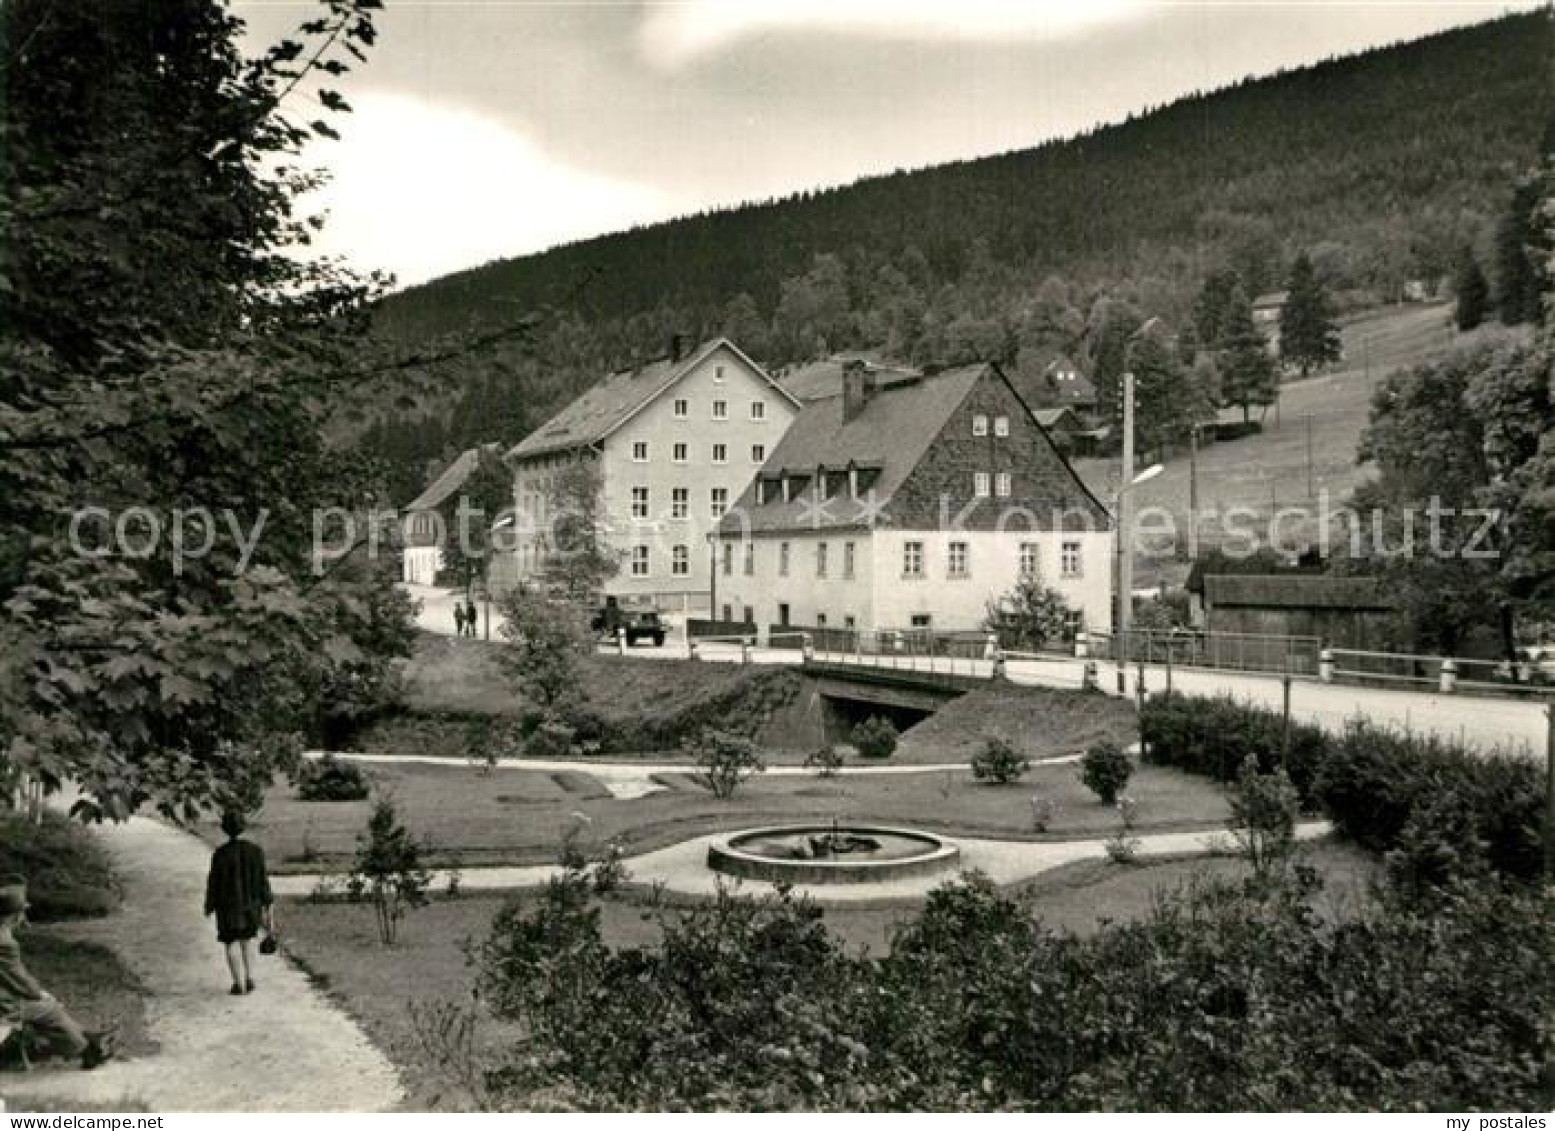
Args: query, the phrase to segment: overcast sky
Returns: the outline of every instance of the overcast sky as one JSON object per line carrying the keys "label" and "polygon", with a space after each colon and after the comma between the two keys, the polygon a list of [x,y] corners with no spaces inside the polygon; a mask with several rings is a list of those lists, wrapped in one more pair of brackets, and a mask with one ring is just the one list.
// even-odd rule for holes
{"label": "overcast sky", "polygon": [[[336,121],[344,140],[314,147],[336,178],[322,198],[332,216],[323,250],[346,255],[357,267],[390,269],[404,285],[496,259],[691,211],[850,181],[860,176],[1026,147],[1240,79],[1493,17],[1516,3],[1210,3],[1133,0],[691,0],[643,4],[630,0],[388,0],[370,63],[338,84],[356,111]],[[254,48],[279,37],[315,12],[304,0],[238,0]]]}

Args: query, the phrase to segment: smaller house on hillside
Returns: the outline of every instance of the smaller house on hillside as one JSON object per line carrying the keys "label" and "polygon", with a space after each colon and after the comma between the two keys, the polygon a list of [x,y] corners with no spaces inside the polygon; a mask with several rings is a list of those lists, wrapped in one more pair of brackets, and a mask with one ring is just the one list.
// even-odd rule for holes
{"label": "smaller house on hillside", "polygon": [[1204,626],[1212,633],[1316,637],[1329,646],[1379,650],[1394,642],[1397,631],[1397,603],[1377,578],[1345,577],[1306,573],[1211,575],[1203,577]]}
{"label": "smaller house on hillside", "polygon": [[482,450],[492,453],[500,452],[501,446],[495,443],[466,449],[440,473],[434,479],[419,496],[404,508],[401,514],[401,527],[403,543],[402,580],[408,584],[433,585],[442,567],[442,552],[440,546],[443,523],[440,508],[461,489],[476,466]]}
{"label": "smaller house on hillside", "polygon": [[1071,357],[1059,355],[1051,358],[1034,380],[1029,375],[1017,381],[1018,390],[1032,409],[1068,408],[1084,423],[1089,422],[1089,417],[1095,411],[1098,399],[1095,385]]}
{"label": "smaller house on hillside", "polygon": [[1255,325],[1265,337],[1271,353],[1278,356],[1280,341],[1280,320],[1289,292],[1282,290],[1261,294],[1254,299],[1251,308],[1252,318]]}

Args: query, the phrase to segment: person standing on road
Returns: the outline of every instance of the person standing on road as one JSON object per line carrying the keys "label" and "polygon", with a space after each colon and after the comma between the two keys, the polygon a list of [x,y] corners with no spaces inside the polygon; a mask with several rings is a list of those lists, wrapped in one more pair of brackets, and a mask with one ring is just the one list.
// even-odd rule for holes
{"label": "person standing on road", "polygon": [[230,839],[213,853],[208,879],[204,910],[206,916],[215,914],[218,940],[224,945],[227,963],[232,977],[231,994],[240,995],[254,991],[255,939],[261,927],[273,932],[272,898],[263,851],[259,846],[241,838],[245,828],[244,816],[235,811],[227,811],[221,819],[221,828]]}
{"label": "person standing on road", "polygon": [[461,638],[465,635],[466,619],[464,606],[456,598],[453,612],[456,628],[456,636]]}

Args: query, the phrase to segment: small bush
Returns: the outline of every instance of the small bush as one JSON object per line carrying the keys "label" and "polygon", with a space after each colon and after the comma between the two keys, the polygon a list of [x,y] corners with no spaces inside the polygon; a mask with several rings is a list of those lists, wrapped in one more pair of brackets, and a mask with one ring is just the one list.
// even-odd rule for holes
{"label": "small bush", "polygon": [[1112,742],[1103,742],[1091,746],[1082,757],[1080,775],[1081,780],[1104,804],[1113,805],[1131,777],[1133,770],[1132,764],[1121,746]]}
{"label": "small bush", "polygon": [[1024,754],[1020,753],[1008,738],[996,735],[989,737],[972,759],[971,766],[975,779],[1001,785],[1012,783],[1029,771],[1031,767],[1030,761]]}
{"label": "small bush", "polygon": [[720,799],[729,799],[742,782],[752,774],[761,772],[765,767],[753,742],[746,737],[709,729],[704,731],[690,753],[701,772],[694,778]]}
{"label": "small bush", "polygon": [[1141,842],[1130,834],[1126,827],[1121,829],[1104,843],[1105,852],[1112,862],[1124,865],[1130,865],[1136,862]]}
{"label": "small bush", "polygon": [[367,798],[370,792],[370,782],[360,765],[326,754],[321,757],[303,762],[296,775],[297,794],[300,800],[310,802],[343,802],[358,801]]}
{"label": "small bush", "polygon": [[31,920],[40,923],[107,916],[119,903],[119,889],[107,851],[89,828],[56,812],[44,811],[37,823],[18,813],[0,813],[0,875],[19,874],[27,880]]}
{"label": "small bush", "polygon": [[576,733],[573,728],[557,719],[551,719],[540,724],[528,737],[525,748],[528,755],[537,758],[553,758],[564,757],[572,753],[576,739]]}
{"label": "small bush", "polygon": [[1260,773],[1258,756],[1250,754],[1244,761],[1237,785],[1229,800],[1231,815],[1228,825],[1233,838],[1251,866],[1256,881],[1266,885],[1286,868],[1295,847],[1295,826],[1300,807],[1296,790],[1283,770]]}
{"label": "small bush", "polygon": [[425,906],[432,877],[430,871],[423,863],[423,849],[399,821],[394,803],[382,798],[373,809],[366,831],[358,837],[358,851],[347,881],[348,889],[354,897],[367,899],[373,903],[381,942],[391,946],[396,940],[400,923],[409,908]]}
{"label": "small bush", "polygon": [[898,731],[890,720],[882,716],[872,716],[855,727],[851,735],[852,743],[861,756],[875,758],[889,757],[896,749],[898,742]]}
{"label": "small bush", "polygon": [[1037,794],[1030,797],[1030,802],[1033,831],[1040,833],[1047,832],[1057,814],[1057,807],[1055,802],[1050,798]]}
{"label": "small bush", "polygon": [[835,776],[844,764],[844,757],[841,751],[835,746],[829,744],[818,748],[807,755],[803,764],[805,768],[815,769],[818,776],[825,778]]}

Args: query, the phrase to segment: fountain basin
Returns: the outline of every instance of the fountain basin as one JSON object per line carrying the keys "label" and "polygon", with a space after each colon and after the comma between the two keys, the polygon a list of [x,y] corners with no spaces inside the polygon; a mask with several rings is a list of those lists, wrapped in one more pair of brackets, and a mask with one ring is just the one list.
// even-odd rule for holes
{"label": "fountain basin", "polygon": [[[711,870],[736,877],[794,884],[857,884],[936,874],[953,869],[959,860],[959,847],[943,838],[917,830],[879,826],[806,824],[751,829],[709,844],[706,861]],[[832,840],[838,842],[835,852],[826,846]]]}

